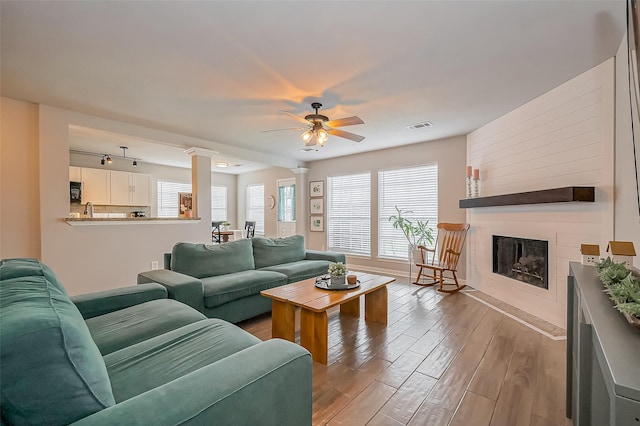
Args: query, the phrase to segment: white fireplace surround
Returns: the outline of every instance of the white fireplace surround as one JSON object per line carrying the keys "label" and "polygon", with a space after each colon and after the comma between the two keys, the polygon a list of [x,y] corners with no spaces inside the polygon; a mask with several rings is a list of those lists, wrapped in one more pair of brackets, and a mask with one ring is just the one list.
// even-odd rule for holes
{"label": "white fireplace surround", "polygon": [[[470,208],[466,209],[467,219],[471,226],[467,243],[467,283],[477,289],[560,327],[566,327],[566,283],[569,261],[580,261],[580,243],[599,244],[602,249],[613,235],[614,140],[614,58],[563,84],[477,130],[467,135],[467,165],[480,169],[481,197],[571,186],[592,186],[596,188],[594,203],[559,203]],[[517,281],[493,272],[493,234],[548,241],[548,290]]]}

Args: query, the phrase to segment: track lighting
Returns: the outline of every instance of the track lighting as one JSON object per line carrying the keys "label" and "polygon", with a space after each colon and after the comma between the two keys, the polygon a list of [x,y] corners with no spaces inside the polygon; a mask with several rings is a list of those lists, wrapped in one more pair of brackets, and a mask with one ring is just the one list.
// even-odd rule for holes
{"label": "track lighting", "polygon": [[132,167],[137,167],[137,160],[134,159],[132,165],[134,166]]}
{"label": "track lighting", "polygon": [[123,154],[122,156],[107,154],[103,154],[85,151],[74,150],[70,150],[70,153],[100,157],[100,163],[103,167],[106,164],[113,164],[113,158],[118,158],[126,160],[132,161],[132,166],[137,168],[138,164],[138,159],[131,157],[126,157],[126,151],[127,147],[119,147],[123,149]]}
{"label": "track lighting", "polygon": [[100,161],[101,166],[102,165],[105,165],[105,157],[104,154]]}
{"label": "track lighting", "polygon": [[106,157],[106,161],[108,164],[112,164],[112,159],[110,155],[107,155]]}

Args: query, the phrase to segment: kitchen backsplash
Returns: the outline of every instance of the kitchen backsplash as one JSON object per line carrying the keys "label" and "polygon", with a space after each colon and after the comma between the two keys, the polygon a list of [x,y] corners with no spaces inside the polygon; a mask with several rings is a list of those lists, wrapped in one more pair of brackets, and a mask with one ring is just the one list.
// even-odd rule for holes
{"label": "kitchen backsplash", "polygon": [[[125,206],[103,205],[94,205],[94,217],[118,217],[113,214],[121,213],[125,215],[119,217],[133,217],[134,212],[144,212],[146,217],[150,217],[151,213],[151,208],[148,206]],[[78,213],[82,217],[88,217],[84,215],[85,204],[70,204],[70,213]],[[107,216],[110,212],[112,215]]]}

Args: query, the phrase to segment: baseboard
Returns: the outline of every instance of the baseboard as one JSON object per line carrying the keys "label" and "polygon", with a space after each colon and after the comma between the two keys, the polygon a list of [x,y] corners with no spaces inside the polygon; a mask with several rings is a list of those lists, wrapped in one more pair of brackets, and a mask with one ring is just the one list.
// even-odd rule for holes
{"label": "baseboard", "polygon": [[[359,271],[388,276],[391,276],[405,278],[409,280],[409,282],[413,282],[413,279],[408,270],[406,271],[401,271],[382,268],[378,268],[374,267],[349,264],[348,267],[353,267],[354,270]],[[460,286],[467,285],[466,279],[457,278]]]}

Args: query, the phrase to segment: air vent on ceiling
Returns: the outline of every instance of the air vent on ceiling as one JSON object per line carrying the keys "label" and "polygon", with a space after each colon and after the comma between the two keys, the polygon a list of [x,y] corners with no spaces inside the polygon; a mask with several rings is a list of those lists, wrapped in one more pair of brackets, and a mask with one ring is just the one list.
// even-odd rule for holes
{"label": "air vent on ceiling", "polygon": [[429,127],[433,126],[433,124],[431,122],[427,121],[425,122],[424,122],[407,126],[408,129],[417,129]]}

